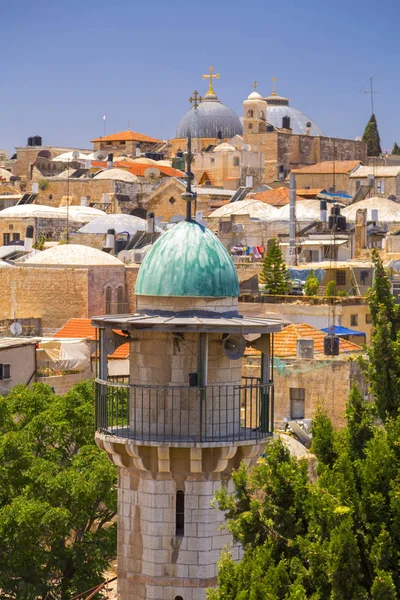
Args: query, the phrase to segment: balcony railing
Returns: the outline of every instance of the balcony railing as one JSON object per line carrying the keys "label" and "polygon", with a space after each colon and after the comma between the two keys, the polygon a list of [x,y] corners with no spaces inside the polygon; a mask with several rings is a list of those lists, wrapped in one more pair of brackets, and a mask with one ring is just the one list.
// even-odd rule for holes
{"label": "balcony railing", "polygon": [[143,385],[131,384],[96,379],[96,428],[99,433],[140,441],[181,443],[238,442],[263,439],[272,435],[273,421],[273,383],[261,384],[257,378],[245,378],[240,385],[212,385],[204,387]]}

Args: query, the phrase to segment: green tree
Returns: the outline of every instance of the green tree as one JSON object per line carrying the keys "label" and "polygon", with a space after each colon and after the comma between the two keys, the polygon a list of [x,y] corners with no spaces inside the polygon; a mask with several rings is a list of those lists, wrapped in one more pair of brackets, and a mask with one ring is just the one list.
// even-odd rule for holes
{"label": "green tree", "polygon": [[395,142],[393,147],[392,152],[391,154],[394,155],[400,155],[400,148],[397,143],[398,142]]}
{"label": "green tree", "polygon": [[367,155],[370,156],[375,157],[379,156],[382,152],[380,142],[380,138],[375,114],[372,115],[366,127],[363,135],[362,140],[367,146]]}
{"label": "green tree", "polygon": [[288,293],[290,286],[290,280],[287,268],[283,258],[281,250],[276,239],[272,239],[267,253],[264,257],[262,271],[260,276],[261,282],[265,284],[265,289],[272,295],[284,295]]}
{"label": "green tree", "polygon": [[326,287],[325,295],[328,297],[332,297],[337,296],[337,288],[336,283],[334,280],[330,280],[332,281],[329,281]]}
{"label": "green tree", "polygon": [[304,292],[306,296],[314,296],[317,294],[319,286],[319,282],[315,274],[313,269],[312,268],[305,282],[304,288]]}
{"label": "green tree", "polygon": [[369,383],[371,392],[375,399],[378,415],[382,420],[386,420],[388,416],[396,417],[400,406],[400,363],[399,359],[400,343],[400,305],[396,305],[391,289],[391,283],[387,272],[384,267],[378,252],[375,248],[372,253],[372,258],[375,270],[373,287],[369,290],[367,298],[372,321],[374,327],[372,335],[372,345],[367,349],[368,361],[360,360]]}
{"label": "green tree", "polygon": [[102,574],[116,554],[116,530],[113,519],[116,514],[116,472],[104,453],[95,446],[93,431],[94,410],[93,383],[86,382],[76,386],[63,397],[56,396],[45,384],[34,384],[31,389],[21,385],[14,388],[6,398],[0,398],[0,588],[5,596],[18,599],[66,599],[93,586],[102,580]]}

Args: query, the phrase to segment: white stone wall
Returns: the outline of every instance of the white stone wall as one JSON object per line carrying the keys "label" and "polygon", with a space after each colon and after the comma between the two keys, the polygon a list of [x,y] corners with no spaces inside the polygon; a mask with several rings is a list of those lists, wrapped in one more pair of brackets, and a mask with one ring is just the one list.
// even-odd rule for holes
{"label": "white stone wall", "polygon": [[[205,589],[216,585],[217,565],[222,549],[233,541],[230,535],[222,526],[224,519],[223,514],[210,504],[221,484],[220,480],[211,481],[199,474],[199,480],[193,480],[194,475],[186,476],[179,482],[172,478],[157,480],[146,475],[140,476],[126,469],[120,469],[118,507],[118,587],[121,600],[171,600],[180,595],[185,600],[205,600]],[[185,530],[183,536],[175,536],[175,499],[177,490],[185,491]],[[231,546],[234,559],[239,559],[239,547]],[[177,480],[183,475],[178,474]]]}

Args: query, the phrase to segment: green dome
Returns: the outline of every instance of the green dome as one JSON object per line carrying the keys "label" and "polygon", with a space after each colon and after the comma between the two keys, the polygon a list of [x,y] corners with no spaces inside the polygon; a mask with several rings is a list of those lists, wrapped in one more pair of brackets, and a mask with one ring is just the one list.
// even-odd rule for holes
{"label": "green dome", "polygon": [[160,237],[146,256],[140,268],[136,284],[136,295],[167,296],[208,297],[239,297],[239,285],[237,273],[232,260],[226,249],[215,234],[210,230],[195,222],[182,221]]}

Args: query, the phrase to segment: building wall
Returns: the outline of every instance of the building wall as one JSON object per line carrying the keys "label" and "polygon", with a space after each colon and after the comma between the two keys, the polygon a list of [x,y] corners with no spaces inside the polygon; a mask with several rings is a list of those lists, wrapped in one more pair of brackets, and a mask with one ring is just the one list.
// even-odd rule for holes
{"label": "building wall", "polygon": [[76,384],[85,381],[94,377],[94,375],[89,367],[87,370],[76,373],[64,373],[59,375],[49,376],[36,376],[35,381],[38,383],[43,383],[50,386],[50,387],[54,388],[54,393],[58,395],[64,395]]}
{"label": "building wall", "polygon": [[[199,152],[204,149],[211,145],[218,145],[221,141],[225,142],[228,141],[228,137],[221,140],[217,138],[192,138],[192,151]],[[177,151],[185,151],[186,146],[187,142],[186,138],[175,138],[170,140],[171,146],[171,156],[176,156]]]}
{"label": "building wall", "polygon": [[93,267],[89,269],[82,267],[37,267],[25,265],[18,267],[0,269],[0,284],[2,291],[0,295],[0,319],[40,318],[42,330],[60,329],[70,318],[88,318],[97,314],[104,314],[105,301],[104,300],[105,286],[109,281],[115,289],[118,284],[125,285],[125,267]]}
{"label": "building wall", "polygon": [[[276,425],[291,417],[290,388],[303,389],[305,396],[305,409],[304,418],[313,418],[319,408],[323,408],[327,413],[336,427],[343,427],[345,423],[344,414],[350,391],[353,383],[358,383],[363,394],[367,392],[367,387],[359,366],[355,361],[349,361],[346,357],[334,358],[297,359],[274,359],[274,420]],[[245,361],[244,372],[247,376],[260,376],[260,357],[248,357]]]}
{"label": "building wall", "polygon": [[[387,198],[388,196],[393,195],[400,199],[400,175],[396,177],[380,177],[378,173],[375,179],[375,183],[369,194],[369,197],[373,197],[378,196]],[[350,194],[354,196],[359,186],[358,183],[363,186],[368,186],[368,177],[357,177],[353,176],[349,182]],[[377,206],[378,210],[379,212],[379,206]]]}
{"label": "building wall", "polygon": [[352,188],[349,173],[343,174],[335,174],[335,176],[331,173],[296,173],[296,184],[297,188],[302,189],[309,187],[313,189],[329,189],[335,181],[335,189],[339,191],[340,190],[346,191],[351,195],[353,195],[351,190]]}
{"label": "building wall", "polygon": [[[101,150],[105,150],[108,152],[112,153],[116,152],[120,155],[125,155],[136,156],[137,145],[137,141],[127,140],[125,142],[119,141],[103,141],[99,140],[101,141],[94,142],[94,151]],[[139,142],[139,152],[151,152],[152,150],[159,142]]]}
{"label": "building wall", "polygon": [[1,348],[0,351],[0,364],[11,364],[11,380],[0,380],[0,395],[7,395],[10,390],[17,384],[28,384],[32,379],[36,370],[36,350],[34,342],[33,344],[25,345],[17,347]]}
{"label": "building wall", "polygon": [[13,175],[19,176],[24,180],[30,180],[32,166],[39,152],[46,151],[50,153],[51,159],[71,150],[72,148],[48,146],[24,146],[22,147],[16,147],[17,157],[14,163],[13,161],[12,170]]}
{"label": "building wall", "polygon": [[[25,240],[26,228],[31,225],[34,229],[34,243],[38,242],[43,237],[45,240],[58,241],[66,239],[67,227],[67,223],[65,218],[56,219],[32,217],[23,218],[7,217],[0,217],[0,245],[4,243],[6,234],[10,234],[12,240],[13,234],[20,234],[20,240]],[[80,229],[84,223],[69,220],[68,229],[70,234],[72,234]]]}

